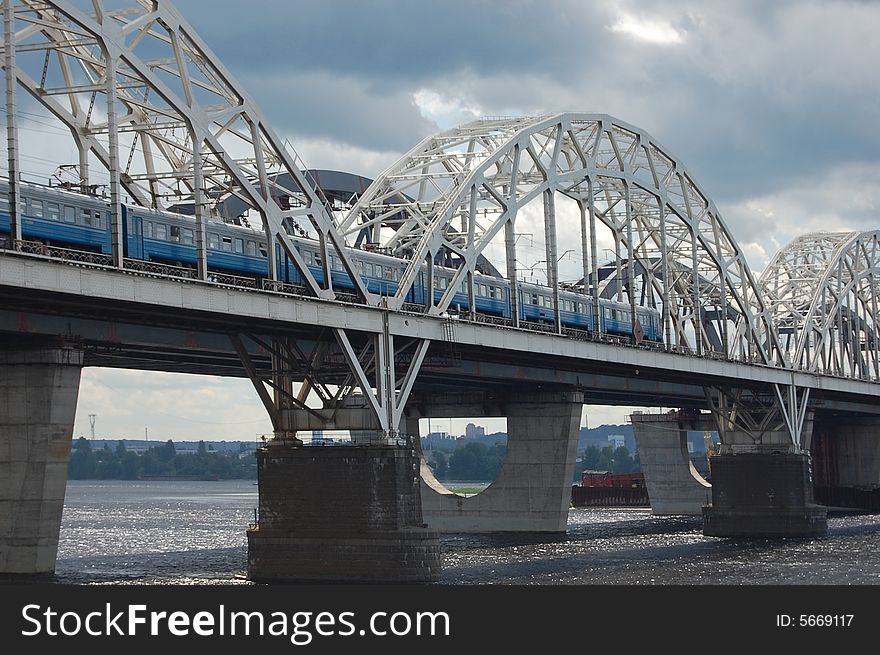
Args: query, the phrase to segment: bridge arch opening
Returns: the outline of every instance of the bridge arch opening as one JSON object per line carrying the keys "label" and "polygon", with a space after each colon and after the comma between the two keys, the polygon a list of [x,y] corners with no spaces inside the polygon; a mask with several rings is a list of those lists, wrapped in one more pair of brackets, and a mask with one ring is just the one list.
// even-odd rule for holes
{"label": "bridge arch opening", "polygon": [[452,419],[424,418],[419,420],[419,435],[417,448],[420,455],[420,472],[423,483],[428,489],[440,494],[450,494],[464,498],[475,496],[487,490],[498,478],[506,463],[508,448],[507,419],[503,417],[492,418],[480,417]]}

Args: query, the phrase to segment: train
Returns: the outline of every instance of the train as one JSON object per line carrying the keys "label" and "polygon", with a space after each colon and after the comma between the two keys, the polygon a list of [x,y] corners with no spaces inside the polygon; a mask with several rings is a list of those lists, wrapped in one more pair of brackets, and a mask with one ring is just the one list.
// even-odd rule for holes
{"label": "train", "polygon": [[[110,208],[106,198],[93,193],[84,193],[79,188],[19,184],[19,200],[23,240],[40,242],[61,248],[107,254],[112,252]],[[124,258],[194,269],[196,265],[195,218],[191,215],[121,204]],[[252,278],[258,282],[268,277],[266,234],[243,225],[208,221],[206,229],[208,271]],[[598,330],[592,297],[579,292],[561,289],[559,293],[560,320],[563,327],[628,337],[635,333],[630,304],[600,298]],[[347,253],[369,291],[381,296],[393,296],[409,261],[365,248],[349,248]],[[511,289],[507,280],[476,272],[474,276],[474,314],[510,320],[512,316]],[[516,289],[520,322],[555,324],[552,291],[549,287],[520,281]],[[292,235],[292,240],[317,282],[324,283],[320,248],[317,240]],[[658,343],[662,341],[659,311],[648,307],[636,307],[637,318],[641,328],[641,340]],[[304,282],[298,269],[280,246],[276,245],[277,278],[281,282],[298,285]],[[334,289],[353,289],[354,285],[340,259],[331,254],[329,267]],[[405,299],[406,303],[425,306],[427,299],[426,272],[423,265]],[[0,182],[0,238],[10,236],[8,180]],[[435,303],[439,302],[452,280],[455,270],[435,265]],[[450,308],[462,312],[470,312],[466,283],[462,283],[453,296]]]}

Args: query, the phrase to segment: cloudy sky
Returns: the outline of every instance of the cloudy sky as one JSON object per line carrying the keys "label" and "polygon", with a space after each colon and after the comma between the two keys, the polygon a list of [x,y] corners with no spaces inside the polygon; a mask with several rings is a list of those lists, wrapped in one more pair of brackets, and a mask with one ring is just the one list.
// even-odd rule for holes
{"label": "cloudy sky", "polygon": [[[863,229],[877,227],[880,198],[880,38],[880,2],[741,1],[737,2],[529,0],[415,2],[400,0],[259,0],[221,4],[213,0],[179,0],[179,9],[268,115],[277,133],[292,140],[309,167],[342,169],[372,177],[428,134],[483,115],[521,115],[570,110],[607,113],[643,128],[686,165],[714,201],[757,273],[780,246],[802,232],[820,229]],[[141,436],[148,426],[151,438],[251,439],[271,429],[249,383],[171,375],[87,370],[84,374],[75,434],[88,434],[88,413],[97,413],[97,436]],[[622,420],[624,410],[590,409],[589,424]]]}

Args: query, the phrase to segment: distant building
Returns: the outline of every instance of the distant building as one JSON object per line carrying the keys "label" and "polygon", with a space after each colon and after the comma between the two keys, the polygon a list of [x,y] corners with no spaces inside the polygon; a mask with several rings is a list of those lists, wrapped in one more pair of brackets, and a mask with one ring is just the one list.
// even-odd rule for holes
{"label": "distant building", "polygon": [[323,430],[313,430],[312,433],[311,440],[312,444],[317,445],[323,445],[328,442],[325,441],[324,434]]}
{"label": "distant building", "polygon": [[453,450],[455,447],[455,438],[445,432],[432,432],[420,438],[423,449],[438,449]]}
{"label": "distant building", "polygon": [[626,440],[624,435],[616,434],[612,435],[607,436],[608,445],[615,449],[625,446]]}
{"label": "distant building", "polygon": [[485,436],[485,429],[483,426],[479,426],[472,423],[468,423],[466,427],[465,437],[469,440],[474,439]]}

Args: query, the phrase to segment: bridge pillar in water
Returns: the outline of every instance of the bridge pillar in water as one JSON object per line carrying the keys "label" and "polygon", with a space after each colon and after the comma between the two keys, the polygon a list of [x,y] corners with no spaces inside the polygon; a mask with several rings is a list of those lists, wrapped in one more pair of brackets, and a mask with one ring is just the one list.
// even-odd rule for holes
{"label": "bridge pillar in water", "polygon": [[[723,435],[735,443],[725,443],[720,453],[712,457],[712,505],[704,509],[704,534],[708,536],[733,537],[804,537],[824,535],[827,531],[827,510],[814,502],[810,453],[793,447],[786,433],[768,435],[767,443],[746,445],[736,433]],[[805,425],[805,442],[809,443],[811,426]]]}
{"label": "bridge pillar in water", "polygon": [[875,417],[859,416],[831,415],[818,420],[813,443],[813,459],[817,497],[826,505],[857,508],[874,511],[880,510],[880,419]]}
{"label": "bridge pillar in water", "polygon": [[701,515],[711,493],[711,486],[694,467],[687,449],[687,434],[689,430],[702,431],[715,429],[712,416],[689,412],[672,412],[668,414],[633,414],[631,418],[638,452],[653,515]]}
{"label": "bridge pillar in water", "polygon": [[873,489],[880,487],[880,420],[872,417],[859,418],[853,417],[834,422],[834,437],[837,442],[835,447],[837,463],[837,482],[839,486],[868,488]]}
{"label": "bridge pillar in water", "polygon": [[82,351],[78,348],[57,346],[0,349],[0,574],[52,574],[55,569],[67,477],[67,471],[83,357]]}
{"label": "bridge pillar in water", "polygon": [[436,581],[441,573],[438,534],[423,523],[418,476],[418,459],[412,448],[392,445],[351,446],[302,446],[299,441],[276,439],[257,451],[259,486],[259,524],[248,531],[248,577],[256,581],[424,582]]}
{"label": "bridge pillar in water", "polygon": [[[504,398],[508,438],[506,459],[496,480],[482,492],[472,497],[461,497],[445,489],[422,460],[422,504],[425,520],[430,527],[442,533],[455,532],[566,532],[583,399],[581,392],[545,392],[528,394],[510,394]],[[417,419],[409,418],[407,428],[418,444]]]}

